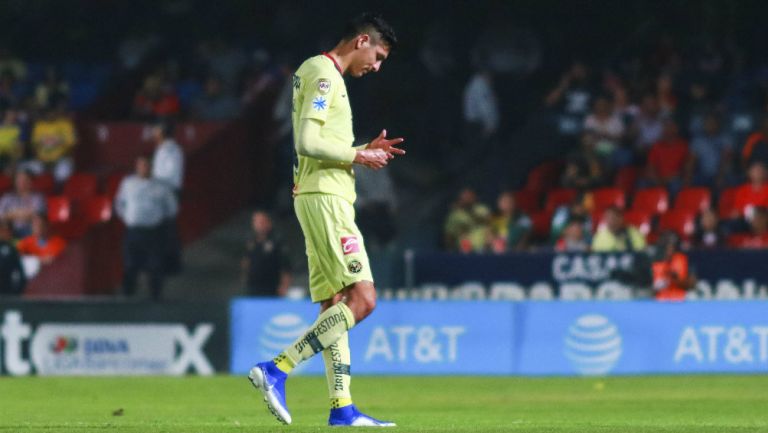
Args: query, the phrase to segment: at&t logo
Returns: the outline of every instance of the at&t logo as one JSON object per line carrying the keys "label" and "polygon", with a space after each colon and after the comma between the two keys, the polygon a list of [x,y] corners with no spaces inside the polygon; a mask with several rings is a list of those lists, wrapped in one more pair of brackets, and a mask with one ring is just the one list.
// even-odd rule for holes
{"label": "at&t logo", "polygon": [[610,372],[622,355],[622,339],[618,329],[611,321],[604,316],[596,314],[590,314],[579,317],[569,328],[564,340],[564,354],[571,362],[576,371],[584,375],[602,375]]}

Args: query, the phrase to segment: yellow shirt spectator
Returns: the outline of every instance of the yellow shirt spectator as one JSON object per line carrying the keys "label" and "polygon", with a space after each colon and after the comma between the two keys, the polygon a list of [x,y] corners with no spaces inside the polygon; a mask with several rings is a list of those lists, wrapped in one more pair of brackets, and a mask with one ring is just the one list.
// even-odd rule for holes
{"label": "yellow shirt spectator", "polygon": [[68,154],[74,146],[76,141],[75,130],[73,123],[69,118],[62,117],[45,120],[39,120],[35,123],[32,134],[32,143],[36,152],[37,159],[45,163],[50,163],[55,162]]}

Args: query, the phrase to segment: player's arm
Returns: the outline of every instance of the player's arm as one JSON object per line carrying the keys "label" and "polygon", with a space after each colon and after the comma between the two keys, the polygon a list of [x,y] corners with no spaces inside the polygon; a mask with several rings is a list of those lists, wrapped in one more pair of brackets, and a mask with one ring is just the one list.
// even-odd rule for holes
{"label": "player's arm", "polygon": [[300,121],[296,150],[299,155],[327,161],[332,161],[361,164],[376,169],[386,166],[390,155],[382,149],[352,148],[348,143],[322,136],[322,123],[319,119],[305,118]]}

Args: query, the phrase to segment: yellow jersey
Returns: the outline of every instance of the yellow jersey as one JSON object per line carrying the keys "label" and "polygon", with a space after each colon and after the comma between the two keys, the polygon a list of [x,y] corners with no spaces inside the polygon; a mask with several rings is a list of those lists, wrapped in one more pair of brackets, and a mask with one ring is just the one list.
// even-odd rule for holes
{"label": "yellow jersey", "polygon": [[[351,150],[354,142],[351,108],[344,80],[334,61],[328,56],[324,54],[309,58],[300,66],[293,76],[292,118],[294,139],[294,195],[313,193],[323,193],[337,195],[353,204],[356,197],[352,164],[354,152],[346,152],[347,148]],[[330,145],[343,147],[342,152],[348,161],[335,161],[323,160],[299,154],[297,147],[299,139],[299,127],[303,119],[315,119],[321,122],[321,139]]]}

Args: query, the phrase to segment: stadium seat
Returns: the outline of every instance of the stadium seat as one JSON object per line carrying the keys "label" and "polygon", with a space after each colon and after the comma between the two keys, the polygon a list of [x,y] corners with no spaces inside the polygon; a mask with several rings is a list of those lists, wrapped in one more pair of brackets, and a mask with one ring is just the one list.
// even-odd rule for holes
{"label": "stadium seat", "polygon": [[675,200],[674,209],[679,210],[688,210],[698,213],[711,207],[711,192],[708,188],[700,187],[683,188],[678,194]]}
{"label": "stadium seat", "polygon": [[552,212],[556,210],[559,206],[570,204],[574,199],[577,195],[576,189],[562,188],[550,190],[546,195],[545,210]]}
{"label": "stadium seat", "polygon": [[735,205],[735,198],[738,187],[732,187],[721,191],[718,203],[718,214],[721,219],[731,219],[739,217],[739,211]]}
{"label": "stadium seat", "polygon": [[88,199],[96,195],[98,182],[95,175],[84,173],[74,173],[66,182],[64,188],[64,195],[68,197],[73,201],[79,203],[83,203]]}
{"label": "stadium seat", "polygon": [[534,213],[539,210],[539,205],[538,194],[532,191],[523,189],[525,190],[519,190],[514,192],[515,199],[517,207],[529,215]]}
{"label": "stadium seat", "polygon": [[108,198],[112,199],[116,196],[118,188],[124,177],[124,174],[120,173],[111,173],[107,178],[104,184],[103,192]]}
{"label": "stadium seat", "polygon": [[13,188],[13,180],[10,176],[0,174],[0,194],[3,194],[12,190]]}
{"label": "stadium seat", "polygon": [[53,176],[49,173],[43,173],[36,176],[32,179],[32,185],[34,190],[38,192],[47,196],[53,194],[55,189],[55,181]]}
{"label": "stadium seat", "polygon": [[669,207],[669,195],[665,188],[659,187],[636,190],[634,197],[631,210],[648,212],[655,215],[665,213]]}
{"label": "stadium seat", "polygon": [[636,167],[628,166],[620,169],[617,173],[614,180],[614,186],[622,190],[627,194],[631,194],[634,190],[639,176],[639,169]]}
{"label": "stadium seat", "polygon": [[670,230],[678,234],[684,240],[688,239],[693,233],[695,229],[695,219],[696,213],[688,210],[671,210],[661,216],[659,222],[659,231]]}
{"label": "stadium seat", "polygon": [[552,213],[545,210],[543,210],[529,215],[531,219],[533,228],[533,234],[535,238],[544,240],[549,239],[551,228]]}
{"label": "stadium seat", "polygon": [[562,162],[558,161],[550,161],[541,164],[532,169],[529,173],[527,179],[526,184],[524,189],[534,192],[538,194],[548,190],[556,184],[558,180],[562,166]]}
{"label": "stadium seat", "polygon": [[69,221],[71,214],[71,202],[69,198],[64,196],[52,196],[47,198],[47,210],[48,220],[52,223],[60,223]]}
{"label": "stadium seat", "polygon": [[600,188],[592,191],[593,207],[593,211],[601,213],[608,208],[614,206],[624,209],[626,204],[626,197],[623,190],[616,188]]}
{"label": "stadium seat", "polygon": [[101,195],[99,196],[90,197],[86,202],[85,209],[85,219],[90,224],[96,224],[109,221],[112,216],[112,200],[106,196]]}
{"label": "stadium seat", "polygon": [[625,212],[624,216],[626,224],[636,227],[640,232],[640,233],[647,237],[651,233],[652,225],[652,219],[653,213],[641,210],[633,210],[635,209]]}

